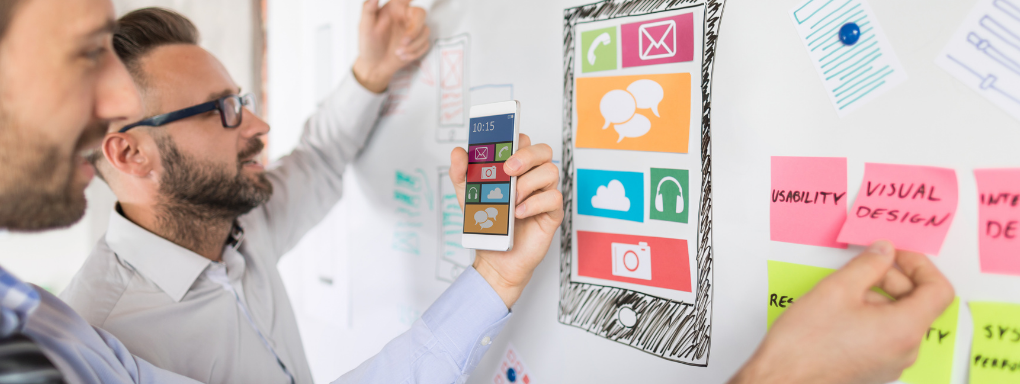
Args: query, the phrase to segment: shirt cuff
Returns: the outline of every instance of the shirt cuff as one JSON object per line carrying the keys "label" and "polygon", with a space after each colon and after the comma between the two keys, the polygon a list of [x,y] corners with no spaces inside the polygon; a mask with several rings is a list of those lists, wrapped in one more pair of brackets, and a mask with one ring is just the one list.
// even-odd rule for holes
{"label": "shirt cuff", "polygon": [[431,330],[439,342],[461,367],[462,375],[472,372],[512,315],[503,301],[483,277],[473,268],[466,268],[458,278],[421,317],[426,326]]}

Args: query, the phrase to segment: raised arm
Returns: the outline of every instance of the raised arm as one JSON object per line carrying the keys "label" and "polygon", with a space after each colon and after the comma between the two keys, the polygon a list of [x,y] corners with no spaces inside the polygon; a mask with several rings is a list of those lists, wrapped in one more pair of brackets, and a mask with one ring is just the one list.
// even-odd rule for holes
{"label": "raised arm", "polygon": [[274,187],[273,198],[258,211],[253,211],[250,217],[267,226],[265,233],[274,238],[274,253],[278,258],[291,249],[304,234],[318,223],[339,200],[342,194],[342,178],[346,165],[353,161],[366,142],[377,121],[385,97],[384,93],[393,75],[410,62],[423,56],[429,50],[429,28],[424,24],[425,10],[408,6],[409,0],[393,0],[380,9],[377,0],[365,2],[361,21],[359,54],[352,71],[353,76],[347,77],[335,91],[321,102],[315,114],[306,122],[298,145],[294,151],[274,164],[267,174]]}

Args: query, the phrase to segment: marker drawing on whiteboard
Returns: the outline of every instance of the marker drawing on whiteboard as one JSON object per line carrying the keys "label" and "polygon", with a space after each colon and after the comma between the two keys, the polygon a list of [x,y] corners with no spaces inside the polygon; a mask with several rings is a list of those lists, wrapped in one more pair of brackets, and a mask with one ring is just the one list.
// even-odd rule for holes
{"label": "marker drawing on whiteboard", "polygon": [[[691,188],[701,185],[688,204],[665,208],[691,210],[697,209],[694,238],[657,240],[677,243],[685,250],[690,243],[693,253],[680,264],[689,265],[687,288],[658,288],[693,294],[693,300],[672,299],[646,291],[574,280],[575,269],[585,264],[573,260],[583,231],[575,227],[573,214],[565,216],[561,232],[559,322],[659,357],[691,366],[708,366],[711,345],[714,266],[712,239],[711,92],[715,52],[724,0],[692,0],[665,2],[660,0],[605,0],[564,10],[563,60],[564,66],[563,152],[562,165],[565,171],[561,181],[565,212],[574,213],[574,205],[590,207],[597,186],[611,187],[608,179],[592,188],[586,201],[574,201],[581,181],[574,152],[579,148],[623,149],[688,154],[687,146],[672,146],[663,143],[687,142],[692,132],[676,128],[701,123],[695,136],[701,152],[690,153],[699,164],[700,178],[691,178]],[[599,252],[618,262],[616,276],[607,270],[601,280],[646,282],[643,286],[676,284],[683,272],[661,282],[658,274],[670,269],[658,269],[650,276],[636,274],[654,257],[683,254],[676,247],[658,248],[645,240],[620,242]],[[605,31],[621,31],[617,41],[610,41],[610,46],[621,47],[623,68],[635,66],[663,66],[661,75],[586,77],[574,78],[584,73],[618,70],[617,62],[602,61],[607,49],[599,49],[594,68],[587,59],[595,39]],[[643,222],[645,209],[644,179],[639,177],[635,196],[628,196],[641,215]],[[619,211],[608,209],[593,209],[602,217]],[[685,95],[700,94],[701,104],[695,104]],[[694,61],[694,72],[677,68]],[[605,237],[628,237],[615,234],[594,234]],[[633,17],[655,14],[656,19]],[[600,22],[581,31],[588,22]],[[657,137],[653,143],[642,142],[653,136]],[[694,89],[691,77],[701,85]],[[578,133],[574,133],[576,118]]]}

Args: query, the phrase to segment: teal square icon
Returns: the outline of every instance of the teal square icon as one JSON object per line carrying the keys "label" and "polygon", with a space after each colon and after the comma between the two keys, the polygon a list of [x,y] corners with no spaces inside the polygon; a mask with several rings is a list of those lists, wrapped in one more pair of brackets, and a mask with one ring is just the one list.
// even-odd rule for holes
{"label": "teal square icon", "polygon": [[501,143],[495,145],[495,161],[505,161],[511,157],[512,153],[512,142],[508,143]]}
{"label": "teal square icon", "polygon": [[611,70],[617,69],[617,27],[613,27],[581,32],[581,53],[582,73]]}
{"label": "teal square icon", "polygon": [[690,209],[689,196],[689,170],[651,168],[650,175],[650,193],[649,216],[651,220],[671,221],[681,223],[687,223]]}

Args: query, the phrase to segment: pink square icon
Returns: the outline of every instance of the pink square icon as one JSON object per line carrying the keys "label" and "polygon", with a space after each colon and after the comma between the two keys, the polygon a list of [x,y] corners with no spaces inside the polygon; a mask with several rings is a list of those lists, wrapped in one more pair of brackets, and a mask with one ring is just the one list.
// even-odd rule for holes
{"label": "pink square icon", "polygon": [[847,158],[809,157],[790,157],[772,156],[771,161],[771,175],[770,232],[771,240],[801,244],[839,248],[846,248],[847,244],[837,241],[838,234],[847,218]]}
{"label": "pink square icon", "polygon": [[694,57],[694,42],[693,13],[687,13],[681,15],[621,25],[622,45],[622,67],[631,67],[692,61]]}
{"label": "pink square icon", "polygon": [[468,153],[470,162],[487,162],[494,161],[495,155],[494,157],[495,144],[489,144],[487,145],[469,146]]}

